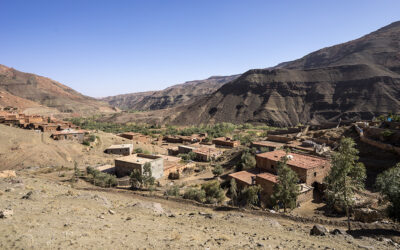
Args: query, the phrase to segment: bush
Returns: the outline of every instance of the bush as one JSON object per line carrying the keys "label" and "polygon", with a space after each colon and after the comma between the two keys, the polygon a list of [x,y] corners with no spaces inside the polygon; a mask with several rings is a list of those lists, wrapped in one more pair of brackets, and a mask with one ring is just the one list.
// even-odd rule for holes
{"label": "bush", "polygon": [[239,171],[250,169],[255,167],[256,163],[255,157],[248,151],[244,151],[241,157],[241,159],[239,163],[236,167],[236,170]]}
{"label": "bush", "polygon": [[204,202],[206,198],[206,194],[204,190],[200,189],[192,188],[190,188],[186,190],[183,196],[184,199],[188,199],[195,200],[199,202]]}
{"label": "bush", "polygon": [[166,190],[165,195],[168,196],[173,196],[177,197],[180,196],[180,190],[178,186],[174,185],[173,186]]}
{"label": "bush", "polygon": [[257,185],[258,186],[250,186],[243,189],[240,193],[238,199],[241,205],[244,206],[253,205],[257,205],[259,204],[259,200],[258,195],[261,190],[261,187]]}
{"label": "bush", "polygon": [[223,172],[224,171],[221,165],[217,164],[212,171],[213,175],[216,176],[220,176]]}
{"label": "bush", "polygon": [[177,170],[176,172],[170,172],[168,176],[168,179],[175,180],[179,179],[180,178],[180,174]]}
{"label": "bush", "polygon": [[204,190],[206,195],[206,202],[209,203],[218,203],[222,202],[225,198],[224,190],[220,187],[220,185],[218,181],[212,181],[202,185],[202,190]]}
{"label": "bush", "polygon": [[86,170],[88,176],[91,183],[97,186],[106,187],[113,187],[118,185],[118,182],[116,176],[101,172],[91,167],[87,167]]}
{"label": "bush", "polygon": [[133,151],[136,153],[143,153],[143,149],[141,148],[137,148]]}
{"label": "bush", "polygon": [[90,142],[87,140],[85,140],[81,143],[86,146],[90,146]]}

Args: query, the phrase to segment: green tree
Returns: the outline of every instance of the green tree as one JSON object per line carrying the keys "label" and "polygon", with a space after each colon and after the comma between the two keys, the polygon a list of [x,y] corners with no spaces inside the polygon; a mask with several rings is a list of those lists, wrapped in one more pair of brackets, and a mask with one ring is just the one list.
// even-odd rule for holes
{"label": "green tree", "polygon": [[236,182],[234,178],[233,177],[230,181],[230,187],[229,189],[230,197],[232,201],[232,205],[237,205],[238,194],[237,191],[237,186]]}
{"label": "green tree", "polygon": [[277,182],[273,188],[273,193],[271,197],[276,206],[280,206],[278,205],[282,204],[285,213],[287,208],[292,209],[296,207],[297,199],[299,192],[299,188],[298,184],[299,180],[297,174],[287,165],[288,159],[288,155],[284,155],[278,163],[277,172]]}
{"label": "green tree", "polygon": [[254,186],[249,186],[242,189],[239,195],[238,199],[240,203],[242,206],[255,205],[255,206],[258,205],[259,201],[259,193],[261,192],[262,188],[258,185],[252,185]]}
{"label": "green tree", "polygon": [[256,166],[256,162],[255,157],[248,151],[244,151],[242,155],[239,164],[237,165],[237,169],[238,171],[250,169],[255,167]]}
{"label": "green tree", "polygon": [[132,189],[140,189],[142,187],[143,183],[143,178],[141,173],[140,170],[135,169],[135,170],[131,172],[130,177],[130,182]]}
{"label": "green tree", "polygon": [[381,194],[391,203],[388,209],[388,215],[396,221],[400,221],[400,162],[394,167],[385,171],[378,176],[376,181],[376,185]]}
{"label": "green tree", "polygon": [[143,180],[143,184],[146,188],[153,187],[155,182],[155,179],[152,175],[151,164],[148,162],[144,164],[143,169],[143,174],[142,178]]}
{"label": "green tree", "polygon": [[217,164],[213,169],[212,171],[213,175],[217,177],[218,176],[220,176],[223,172],[224,171],[221,165],[219,164]]}
{"label": "green tree", "polygon": [[165,195],[168,196],[173,196],[178,197],[180,195],[180,191],[179,186],[175,185],[172,186],[168,189],[165,191]]}
{"label": "green tree", "polygon": [[222,202],[225,198],[224,190],[221,188],[219,183],[216,179],[215,181],[208,182],[204,184],[203,184],[201,189],[205,191],[207,204],[208,203],[218,203]]}
{"label": "green tree", "polygon": [[184,199],[188,199],[195,200],[199,202],[204,202],[206,198],[206,194],[204,190],[200,189],[192,188],[188,188],[184,193],[183,197]]}
{"label": "green tree", "polygon": [[350,138],[342,138],[338,148],[338,152],[335,152],[332,157],[332,166],[329,174],[325,179],[327,186],[325,190],[328,205],[331,207],[338,206],[345,208],[348,224],[348,230],[351,230],[350,219],[350,215],[349,210],[353,204],[354,191],[363,189],[366,176],[366,171],[364,165],[358,162],[358,151],[355,147],[355,142]]}

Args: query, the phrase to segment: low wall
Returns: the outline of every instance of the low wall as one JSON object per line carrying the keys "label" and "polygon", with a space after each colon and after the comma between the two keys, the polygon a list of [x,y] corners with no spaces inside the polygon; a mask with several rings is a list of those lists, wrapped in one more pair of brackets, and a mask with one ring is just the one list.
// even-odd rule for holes
{"label": "low wall", "polygon": [[268,135],[267,138],[267,140],[272,141],[285,143],[293,140],[293,138],[279,135]]}
{"label": "low wall", "polygon": [[400,148],[398,147],[393,146],[389,144],[387,144],[370,139],[364,136],[360,136],[360,140],[363,142],[375,147],[379,148],[386,151],[391,151],[397,153],[399,156],[400,154]]}

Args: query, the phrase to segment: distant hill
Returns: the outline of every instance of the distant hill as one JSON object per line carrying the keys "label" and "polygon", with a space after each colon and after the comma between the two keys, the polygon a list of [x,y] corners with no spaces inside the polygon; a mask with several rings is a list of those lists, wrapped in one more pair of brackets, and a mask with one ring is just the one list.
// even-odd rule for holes
{"label": "distant hill", "polygon": [[400,22],[396,22],[363,37],[352,41],[316,51],[298,60],[282,63],[273,68],[250,70],[243,74],[239,78],[224,85],[212,94],[201,98],[192,104],[180,109],[179,114],[174,117],[172,123],[181,124],[195,124],[211,122],[260,122],[276,125],[288,126],[300,123],[319,123],[329,121],[336,121],[340,118],[345,119],[370,119],[383,113],[392,112],[400,113]]}
{"label": "distant hill", "polygon": [[102,98],[101,100],[108,102],[111,105],[126,110],[130,109],[135,110],[154,110],[170,108],[194,102],[199,98],[211,94],[224,84],[237,78],[240,75],[233,75],[231,76],[214,76],[204,80],[198,80],[186,82],[185,83],[172,86],[160,91],[154,91],[126,94]]}
{"label": "distant hill", "polygon": [[22,110],[34,108],[38,113],[59,112],[70,113],[87,114],[99,112],[114,112],[114,110],[106,103],[90,97],[85,96],[70,88],[60,83],[45,77],[40,76],[33,74],[21,72],[12,68],[0,65],[0,106],[11,106],[20,108]]}

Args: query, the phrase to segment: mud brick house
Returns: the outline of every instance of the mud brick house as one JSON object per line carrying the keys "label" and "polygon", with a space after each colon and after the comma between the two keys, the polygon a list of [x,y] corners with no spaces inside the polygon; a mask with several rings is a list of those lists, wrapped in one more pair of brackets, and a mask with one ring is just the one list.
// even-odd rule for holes
{"label": "mud brick house", "polygon": [[[328,174],[331,166],[330,162],[326,159],[318,157],[313,156],[294,153],[287,154],[289,159],[287,163],[290,168],[297,173],[298,176],[301,181],[302,182],[308,185],[312,185],[315,183],[321,184],[323,180]],[[256,163],[257,167],[271,173],[276,174],[277,172],[277,165],[281,158],[285,156],[286,152],[283,150],[277,150],[275,151],[269,152],[256,155]]]}
{"label": "mud brick house", "polygon": [[230,147],[232,148],[240,146],[240,141],[234,140],[228,137],[220,137],[212,140],[212,143],[218,146],[226,147]]}
{"label": "mud brick house", "polygon": [[164,172],[164,160],[162,157],[153,155],[145,154],[135,154],[115,159],[115,172],[118,178],[128,176],[135,170],[139,170],[142,174],[145,163],[149,163],[151,167],[152,175],[156,180],[162,177]]}
{"label": "mud brick house", "polygon": [[65,130],[59,131],[54,132],[51,136],[54,140],[75,140],[81,143],[82,143],[84,139],[85,132],[84,130],[66,129]]}
{"label": "mud brick house", "polygon": [[256,141],[251,143],[251,147],[253,147],[259,150],[262,148],[266,148],[269,150],[267,151],[272,151],[276,150],[285,146],[285,143],[276,142],[268,141]]}
{"label": "mud brick house", "polygon": [[[262,189],[260,193],[260,199],[263,204],[267,206],[272,206],[271,200],[271,196],[273,193],[274,185],[278,182],[277,175],[270,173],[258,168],[254,168],[256,169],[247,170],[234,173],[230,174],[229,177],[235,179],[238,188],[242,189],[248,186],[255,185],[259,185]],[[300,193],[297,199],[297,203],[298,205],[304,202],[311,200],[313,197],[313,187],[305,184],[299,184]]]}
{"label": "mud brick house", "polygon": [[169,156],[163,155],[157,155],[164,159],[164,176],[168,176],[170,173],[174,173],[178,172],[179,173],[184,169],[188,167],[195,167],[195,163],[186,163],[182,162],[180,157]]}
{"label": "mud brick house", "polygon": [[124,138],[138,142],[147,143],[151,141],[151,139],[150,137],[139,133],[131,132],[125,132],[127,133],[123,133],[119,134],[119,136]]}
{"label": "mud brick house", "polygon": [[50,132],[57,131],[59,129],[59,125],[57,124],[52,123],[48,124],[42,124],[37,127],[43,132]]}
{"label": "mud brick house", "polygon": [[222,151],[215,148],[202,146],[204,147],[195,148],[193,151],[196,155],[196,160],[205,162],[219,158],[223,153]]}
{"label": "mud brick house", "polygon": [[124,156],[132,154],[133,150],[133,144],[121,144],[119,145],[112,145],[106,149],[105,150],[104,152],[108,154],[113,154],[126,155]]}

